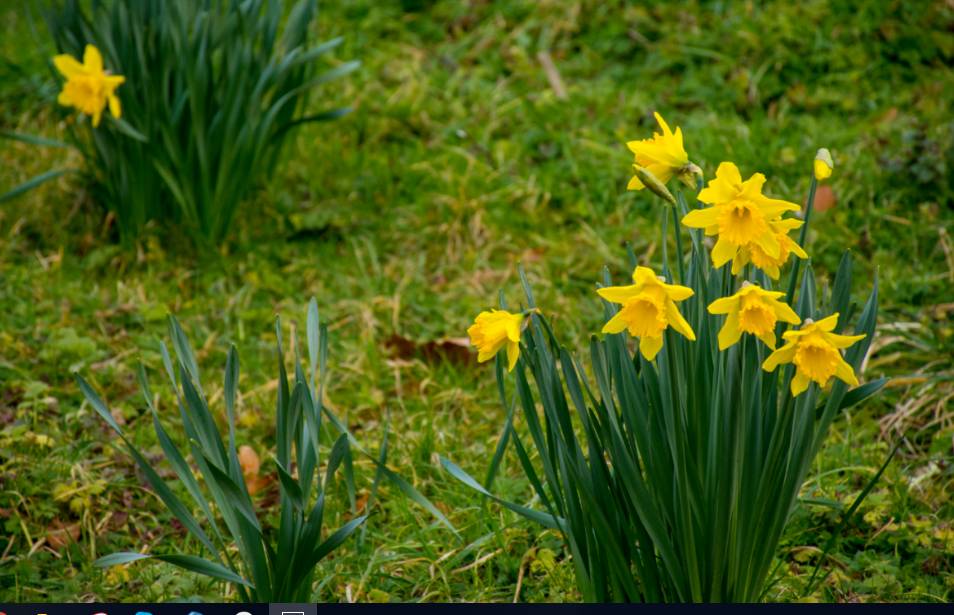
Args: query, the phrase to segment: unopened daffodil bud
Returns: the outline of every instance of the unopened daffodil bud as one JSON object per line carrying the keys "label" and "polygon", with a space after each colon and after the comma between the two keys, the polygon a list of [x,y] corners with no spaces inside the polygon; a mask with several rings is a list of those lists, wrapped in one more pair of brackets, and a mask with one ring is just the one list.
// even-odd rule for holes
{"label": "unopened daffodil bud", "polygon": [[651,172],[646,168],[638,165],[634,165],[635,175],[643,185],[658,196],[669,202],[670,204],[675,205],[676,201],[674,197],[663,183]]}
{"label": "unopened daffodil bud", "polygon": [[814,174],[817,181],[822,181],[831,176],[833,169],[833,161],[830,153],[827,148],[820,148],[817,152],[814,161]]}

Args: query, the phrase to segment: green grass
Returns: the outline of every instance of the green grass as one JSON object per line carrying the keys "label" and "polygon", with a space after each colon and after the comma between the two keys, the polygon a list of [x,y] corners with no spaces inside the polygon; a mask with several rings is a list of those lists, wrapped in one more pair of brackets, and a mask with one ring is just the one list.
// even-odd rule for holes
{"label": "green grass", "polygon": [[[198,348],[200,365],[210,376],[221,373],[229,341],[242,355],[240,439],[267,460],[274,366],[273,317],[298,324],[313,293],[331,330],[330,402],[366,444],[375,447],[390,416],[390,459],[461,530],[461,543],[391,487],[382,487],[383,505],[370,517],[364,543],[350,542],[323,567],[319,600],[571,600],[580,598],[558,537],[477,498],[439,467],[438,453],[482,477],[503,422],[491,370],[443,339],[461,337],[476,311],[494,304],[498,289],[519,300],[516,262],[523,262],[548,317],[580,350],[602,314],[592,288],[604,263],[621,275],[628,241],[645,262],[658,261],[660,206],[649,194],[625,192],[631,161],[623,142],[650,134],[653,108],[684,129],[689,156],[711,177],[720,160],[734,160],[745,174],[765,172],[770,195],[802,202],[815,149],[826,145],[835,156],[834,207],[813,217],[809,252],[821,280],[829,280],[845,247],[855,251],[858,299],[876,270],[882,281],[880,331],[865,376],[915,376],[839,419],[804,491],[804,498],[850,504],[902,433],[908,439],[822,569],[832,571],[813,600],[954,600],[954,492],[951,291],[954,273],[954,126],[948,92],[954,91],[954,10],[942,2],[862,3],[848,8],[828,2],[635,7],[613,2],[381,3],[368,0],[324,7],[320,37],[345,36],[340,58],[361,58],[364,67],[316,105],[351,104],[356,112],[335,124],[301,131],[277,172],[240,214],[233,242],[216,258],[198,259],[184,239],[149,232],[134,250],[116,246],[116,231],[76,181],[66,176],[0,209],[0,601],[222,599],[222,586],[156,563],[105,572],[91,566],[94,558],[120,549],[157,549],[185,539],[74,385],[70,370],[79,368],[111,400],[137,444],[158,457],[147,414],[136,394],[135,361],[161,370],[157,343],[166,313],[174,311]],[[13,6],[0,10],[0,129],[58,136],[64,131],[50,107],[56,88],[44,67],[51,50],[44,30]],[[829,506],[807,503],[798,509],[784,537],[773,600],[796,600],[840,515]],[[63,161],[64,152],[0,140],[0,192]],[[524,504],[532,497],[513,457],[507,457],[496,490]],[[557,97],[537,56],[548,50],[566,86],[567,98]],[[75,529],[77,539],[64,545],[58,523]],[[175,413],[167,390],[159,412]]]}

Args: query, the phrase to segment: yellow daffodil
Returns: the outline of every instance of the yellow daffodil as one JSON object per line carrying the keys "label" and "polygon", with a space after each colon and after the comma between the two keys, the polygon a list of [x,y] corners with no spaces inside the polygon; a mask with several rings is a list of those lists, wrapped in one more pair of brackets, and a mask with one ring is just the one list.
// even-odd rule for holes
{"label": "yellow daffodil", "polygon": [[801,220],[792,218],[774,221],[769,223],[775,235],[780,247],[779,256],[773,257],[766,253],[758,244],[750,243],[740,249],[733,261],[732,271],[733,275],[739,275],[743,267],[750,262],[756,267],[762,270],[773,280],[778,280],[780,275],[780,269],[787,261],[792,253],[799,258],[806,259],[808,255],[788,233],[792,230],[799,228],[805,223]]}
{"label": "yellow daffodil", "polygon": [[126,80],[123,76],[109,74],[104,71],[102,56],[96,47],[88,44],[85,48],[82,64],[68,54],[56,55],[53,60],[55,66],[63,76],[67,79],[57,100],[61,105],[73,107],[92,118],[93,127],[99,126],[102,113],[107,106],[114,117],[119,118],[121,114],[121,104],[114,90]]}
{"label": "yellow daffodil", "polygon": [[740,290],[731,296],[719,299],[710,304],[707,309],[711,314],[727,314],[727,318],[718,336],[719,350],[724,350],[740,340],[742,333],[749,333],[759,338],[770,348],[774,350],[776,345],[775,326],[779,320],[792,324],[799,324],[801,320],[791,307],[778,299],[783,296],[784,292],[767,291],[756,285],[745,282]]}
{"label": "yellow daffodil", "polygon": [[470,337],[471,344],[478,349],[478,362],[490,361],[505,345],[508,359],[508,371],[512,371],[518,359],[520,350],[519,345],[524,314],[513,314],[505,310],[482,311],[476,318],[473,325],[468,328],[467,332]]}
{"label": "yellow daffodil", "polygon": [[822,181],[830,177],[833,171],[833,161],[830,153],[827,148],[820,148],[817,152],[814,161],[814,174],[817,181]]}
{"label": "yellow daffodil", "polygon": [[717,235],[718,239],[712,251],[713,265],[717,268],[736,258],[739,250],[747,246],[756,246],[772,258],[778,258],[782,252],[777,234],[769,223],[779,219],[784,212],[800,210],[798,205],[782,200],[768,198],[761,193],[766,179],[762,173],[756,173],[744,182],[736,165],[730,162],[722,162],[717,170],[716,177],[698,194],[698,200],[711,205],[705,208],[692,210],[681,221],[688,227],[705,229],[706,235]]}
{"label": "yellow daffodil", "polygon": [[846,336],[833,333],[840,314],[836,313],[816,322],[806,319],[801,329],[785,332],[783,336],[787,343],[769,356],[763,363],[762,368],[767,371],[773,371],[779,364],[792,363],[796,366],[796,373],[791,382],[791,394],[796,396],[805,391],[812,380],[824,388],[833,376],[852,386],[858,386],[858,381],[851,366],[844,360],[839,350],[846,348],[865,337],[865,335]]}
{"label": "yellow daffodil", "polygon": [[[634,168],[642,169],[658,180],[661,184],[665,184],[675,175],[689,172],[689,159],[683,144],[683,134],[678,126],[674,133],[659,113],[654,113],[655,118],[662,130],[662,134],[654,133],[652,138],[628,142],[627,146],[635,155],[635,161]],[[647,186],[637,174],[630,181],[627,190],[641,190]]]}
{"label": "yellow daffodil", "polygon": [[639,348],[642,355],[649,361],[653,360],[663,345],[663,332],[670,326],[691,341],[697,339],[690,326],[680,313],[675,303],[691,297],[695,292],[690,288],[666,283],[656,276],[652,269],[645,267],[637,267],[633,274],[634,285],[601,288],[596,292],[606,300],[623,306],[602,328],[603,333],[619,333],[627,329],[631,335],[639,338]]}

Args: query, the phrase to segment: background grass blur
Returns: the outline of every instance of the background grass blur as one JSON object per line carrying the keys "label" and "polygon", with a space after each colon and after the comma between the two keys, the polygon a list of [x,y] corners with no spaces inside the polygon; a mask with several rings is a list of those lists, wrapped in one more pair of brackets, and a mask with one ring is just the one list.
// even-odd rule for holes
{"label": "background grass blur", "polygon": [[[181,318],[209,375],[220,373],[229,341],[236,343],[243,359],[240,440],[268,459],[269,387],[274,387],[273,316],[295,321],[313,293],[331,330],[330,404],[372,443],[391,414],[390,459],[462,530],[462,543],[396,493],[370,521],[363,545],[349,543],[326,564],[320,600],[576,600],[572,570],[556,536],[479,500],[439,468],[438,452],[481,477],[504,419],[490,371],[458,343],[475,312],[494,303],[498,289],[519,300],[515,263],[524,262],[539,299],[567,341],[583,342],[602,314],[592,290],[602,264],[622,273],[627,240],[647,263],[659,258],[659,205],[649,194],[625,192],[631,158],[623,142],[650,134],[654,108],[685,131],[688,154],[711,177],[722,159],[768,175],[767,194],[802,202],[816,147],[830,147],[837,166],[819,214],[813,218],[809,249],[820,280],[830,279],[844,248],[855,251],[858,299],[877,270],[882,284],[880,329],[866,375],[905,375],[885,395],[837,420],[779,552],[780,578],[768,595],[775,600],[796,599],[830,531],[899,436],[907,441],[824,568],[833,573],[811,598],[826,600],[953,600],[954,596],[954,413],[952,405],[954,242],[954,6],[944,2],[677,3],[642,6],[600,1],[450,2],[358,0],[324,5],[318,38],[346,37],[339,58],[360,58],[363,68],[315,103],[316,108],[349,104],[356,112],[339,122],[300,131],[273,178],[257,192],[219,258],[198,259],[186,241],[149,232],[134,250],[116,245],[116,229],[69,176],[0,207],[0,524],[0,599],[24,601],[222,598],[222,587],[159,564],[101,571],[90,564],[97,555],[185,539],[76,389],[69,370],[82,369],[117,405],[117,420],[159,459],[146,412],[136,396],[135,363],[160,370],[157,342],[169,311]],[[49,107],[58,88],[46,67],[53,50],[42,25],[18,5],[0,7],[0,129],[56,136],[63,133]],[[0,140],[0,192],[63,160],[64,152]],[[496,487],[508,498],[526,503],[532,493],[509,457]],[[549,57],[565,91],[547,75]],[[176,419],[167,391],[161,409]]]}

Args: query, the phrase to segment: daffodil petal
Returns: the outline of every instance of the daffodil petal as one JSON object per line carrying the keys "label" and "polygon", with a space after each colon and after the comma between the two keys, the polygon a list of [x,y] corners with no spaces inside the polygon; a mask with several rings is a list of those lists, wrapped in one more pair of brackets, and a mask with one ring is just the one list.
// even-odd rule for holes
{"label": "daffodil petal", "polygon": [[794,344],[788,344],[776,350],[766,358],[761,367],[766,371],[774,371],[778,365],[782,363],[788,363],[792,361],[796,352],[796,348]]}
{"label": "daffodil petal", "polygon": [[730,313],[727,317],[725,322],[718,335],[719,349],[724,350],[738,342],[741,336],[741,331],[739,327],[739,319],[737,313]]}
{"label": "daffodil petal", "polygon": [[791,392],[793,397],[797,396],[809,388],[810,381],[808,377],[800,372],[797,372],[791,382]]}
{"label": "daffodil petal", "polygon": [[663,338],[659,336],[657,337],[641,337],[639,343],[639,350],[643,357],[648,361],[652,361],[656,356],[662,347],[663,343]]}
{"label": "daffodil petal", "polygon": [[605,334],[617,334],[627,329],[627,325],[624,319],[622,312],[619,312],[605,323],[601,331]]}
{"label": "daffodil petal", "polygon": [[508,371],[512,371],[516,364],[519,357],[519,342],[510,341],[507,345]]}
{"label": "daffodil petal", "polygon": [[705,228],[718,224],[719,210],[713,207],[705,207],[707,208],[695,209],[689,212],[683,217],[681,221],[683,225],[692,228]]}
{"label": "daffodil petal", "polygon": [[737,246],[726,240],[720,237],[712,251],[711,256],[714,268],[719,268],[734,257],[737,251]]}
{"label": "daffodil petal", "polygon": [[695,341],[696,337],[691,327],[682,315],[673,301],[669,300],[666,307],[667,313],[667,318],[671,327],[678,332],[691,341]]}
{"label": "daffodil petal", "polygon": [[635,296],[639,293],[637,285],[629,285],[627,286],[614,286],[597,289],[597,294],[604,299],[610,302],[623,304],[622,303]]}
{"label": "daffodil petal", "polygon": [[78,62],[75,58],[67,54],[61,54],[54,56],[53,61],[54,65],[61,74],[67,78],[83,75],[85,72],[83,65]]}
{"label": "daffodil petal", "polygon": [[87,44],[84,51],[83,64],[88,71],[98,73],[103,73],[103,59],[98,49],[94,46],[90,44]]}

